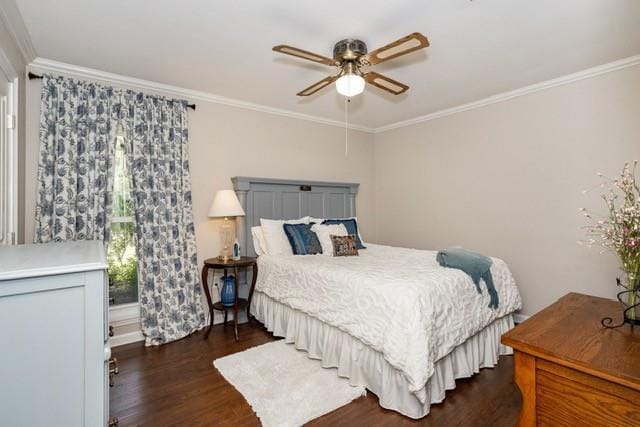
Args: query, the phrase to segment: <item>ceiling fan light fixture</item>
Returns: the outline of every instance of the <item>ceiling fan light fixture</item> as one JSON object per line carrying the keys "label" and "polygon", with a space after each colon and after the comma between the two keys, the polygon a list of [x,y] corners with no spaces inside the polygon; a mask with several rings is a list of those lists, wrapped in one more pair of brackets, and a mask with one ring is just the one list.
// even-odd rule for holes
{"label": "ceiling fan light fixture", "polygon": [[365,86],[365,82],[364,78],[359,75],[355,74],[345,74],[337,79],[336,84],[336,88],[338,93],[344,96],[350,97],[358,95],[363,92]]}
{"label": "ceiling fan light fixture", "polygon": [[339,73],[326,77],[296,94],[300,96],[310,96],[327,87],[335,81],[338,93],[346,97],[356,96],[363,92],[364,88],[367,83],[394,95],[400,95],[408,90],[409,86],[371,70],[364,73],[359,69],[363,67],[370,67],[429,46],[429,40],[420,33],[415,32],[370,52],[362,40],[350,38],[339,41],[334,46],[332,58],[317,54],[288,45],[278,45],[273,47],[274,51],[322,64],[339,68]]}

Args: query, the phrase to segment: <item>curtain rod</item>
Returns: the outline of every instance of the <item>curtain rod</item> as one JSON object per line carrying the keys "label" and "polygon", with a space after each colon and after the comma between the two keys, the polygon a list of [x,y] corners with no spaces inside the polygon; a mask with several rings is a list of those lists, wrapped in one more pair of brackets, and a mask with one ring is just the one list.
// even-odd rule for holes
{"label": "curtain rod", "polygon": [[[29,80],[40,79],[44,78],[42,77],[44,76],[38,75],[32,72],[28,72],[28,76]],[[188,107],[194,110],[196,109],[196,104],[187,104]]]}

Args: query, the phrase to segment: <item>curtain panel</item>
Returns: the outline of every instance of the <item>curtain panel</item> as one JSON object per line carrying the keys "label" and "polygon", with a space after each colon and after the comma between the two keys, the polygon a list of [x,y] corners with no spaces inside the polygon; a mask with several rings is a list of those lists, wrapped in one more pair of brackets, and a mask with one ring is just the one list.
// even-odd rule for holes
{"label": "curtain panel", "polygon": [[201,328],[204,322],[197,264],[188,155],[188,142],[186,102],[74,80],[67,77],[44,75],[41,94],[40,144],[35,242],[98,239],[108,243],[111,218],[114,175],[116,129],[121,123],[127,148],[127,160],[131,181],[138,264],[138,282],[142,329],[148,345],[158,345],[182,338]]}
{"label": "curtain panel", "polygon": [[112,88],[62,77],[45,75],[42,82],[40,126],[39,130],[40,146],[36,216],[35,243],[72,240],[102,240],[108,243],[111,214],[111,198],[113,182],[113,162],[115,131],[119,113],[120,96]]}
{"label": "curtain panel", "polygon": [[139,289],[139,297],[141,309],[141,322],[147,345],[158,345],[182,338],[203,327],[204,321],[197,265],[195,233],[192,211],[191,188],[188,154],[187,107],[186,102],[128,91],[123,94],[123,112],[122,123],[129,148],[128,159],[132,182],[132,197],[134,204],[137,242]]}

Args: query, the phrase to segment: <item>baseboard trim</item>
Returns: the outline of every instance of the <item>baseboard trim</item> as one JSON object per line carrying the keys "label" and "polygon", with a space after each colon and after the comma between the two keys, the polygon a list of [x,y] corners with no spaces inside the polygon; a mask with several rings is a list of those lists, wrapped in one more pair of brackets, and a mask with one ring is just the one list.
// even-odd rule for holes
{"label": "baseboard trim", "polygon": [[[120,346],[136,342],[144,341],[144,336],[140,330],[132,332],[118,335],[110,338],[110,344],[111,348]],[[514,323],[521,323],[528,319],[530,316],[522,314],[514,314]],[[243,313],[239,313],[239,323],[244,323],[247,321],[246,317]],[[223,323],[222,315],[220,312],[220,318],[216,320],[214,317],[214,325]],[[230,313],[229,319],[233,320],[233,315],[234,314]],[[206,329],[208,326],[208,322],[205,327]]]}
{"label": "baseboard trim", "polygon": [[[139,329],[132,332],[115,335],[109,339],[110,347],[112,348],[136,342],[144,341],[144,336],[141,330]],[[223,323],[224,315],[220,312],[216,312],[214,318],[214,325],[218,325]],[[245,312],[239,312],[238,323],[240,324],[248,322]],[[232,320],[233,322],[233,314],[231,311],[228,316],[228,324],[230,320],[233,327]],[[209,320],[207,317],[204,328],[209,328]]]}
{"label": "baseboard trim", "polygon": [[514,322],[517,323],[521,323],[528,319],[530,316],[522,314],[515,314],[513,315],[514,319]]}
{"label": "baseboard trim", "polygon": [[109,341],[111,348],[117,347],[123,345],[141,341],[144,341],[144,336],[141,331],[142,330],[133,331],[133,332],[112,336]]}

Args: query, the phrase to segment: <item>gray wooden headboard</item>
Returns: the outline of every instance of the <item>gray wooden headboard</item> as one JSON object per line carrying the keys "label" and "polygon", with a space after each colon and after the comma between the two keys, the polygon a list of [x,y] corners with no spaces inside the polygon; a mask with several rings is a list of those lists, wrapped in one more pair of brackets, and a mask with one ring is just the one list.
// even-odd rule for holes
{"label": "gray wooden headboard", "polygon": [[243,255],[256,256],[250,231],[253,226],[260,225],[260,218],[271,219],[295,219],[305,216],[324,218],[342,218],[356,216],[356,207],[355,198],[359,187],[359,183],[328,182],[244,177],[235,177],[231,179],[234,189],[247,216],[236,218],[237,235],[241,245]]}

